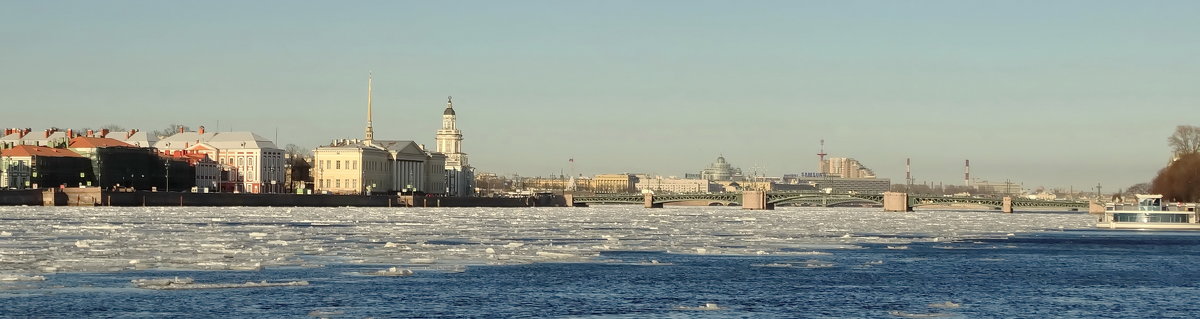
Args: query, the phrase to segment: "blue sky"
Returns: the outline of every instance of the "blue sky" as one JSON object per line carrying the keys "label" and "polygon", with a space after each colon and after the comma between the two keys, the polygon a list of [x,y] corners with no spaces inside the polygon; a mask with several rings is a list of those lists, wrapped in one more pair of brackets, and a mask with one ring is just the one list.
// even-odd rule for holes
{"label": "blue sky", "polygon": [[378,138],[415,140],[432,147],[446,95],[454,95],[466,151],[479,171],[528,175],[571,173],[566,159],[575,158],[577,174],[632,172],[675,175],[698,171],[723,153],[734,165],[771,175],[815,171],[818,140],[824,139],[830,156],[854,157],[896,183],[904,179],[904,158],[911,158],[917,180],[961,184],[962,160],[971,159],[973,176],[1036,186],[1088,188],[1100,183],[1110,190],[1150,180],[1169,158],[1166,138],[1178,124],[1200,125],[1200,36],[1200,1],[673,1],[1,1],[0,20],[0,127],[96,127],[110,123],[152,131],[173,123],[280,135],[278,143],[313,147],[334,138],[360,138],[365,120],[366,73],[375,71],[375,130]]}

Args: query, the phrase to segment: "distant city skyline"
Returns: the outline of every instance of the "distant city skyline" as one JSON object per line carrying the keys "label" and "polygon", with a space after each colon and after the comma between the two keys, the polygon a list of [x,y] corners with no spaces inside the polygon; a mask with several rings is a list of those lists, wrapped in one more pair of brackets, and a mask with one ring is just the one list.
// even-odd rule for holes
{"label": "distant city skyline", "polygon": [[460,1],[441,3],[399,1],[328,2],[4,1],[0,17],[5,62],[0,79],[0,127],[79,128],[116,124],[149,132],[174,123],[223,131],[250,131],[310,150],[333,139],[362,137],[367,100],[363,80],[369,70],[374,72],[374,136],[383,139],[411,139],[432,148],[448,94],[454,96],[458,127],[469,134],[462,146],[479,172],[528,175],[634,173],[675,176],[699,172],[723,154],[732,165],[771,176],[816,171],[821,138],[829,157],[853,157],[882,177],[903,184],[905,159],[910,157],[915,180],[962,184],[962,160],[971,159],[973,177],[1037,186],[1089,189],[1100,183],[1106,192],[1151,180],[1171,157],[1166,140],[1177,125],[1199,125],[1200,43],[1193,41],[1200,3],[1191,1],[944,2],[685,1],[515,2]]}

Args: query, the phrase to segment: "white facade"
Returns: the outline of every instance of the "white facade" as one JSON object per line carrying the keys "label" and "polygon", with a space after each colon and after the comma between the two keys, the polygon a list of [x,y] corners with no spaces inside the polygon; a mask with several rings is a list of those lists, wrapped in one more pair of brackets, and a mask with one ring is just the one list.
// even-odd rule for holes
{"label": "white facade", "polygon": [[672,179],[654,178],[652,179],[646,178],[644,179],[639,179],[635,186],[639,192],[651,191],[657,193],[706,193],[719,190],[719,186],[704,179]]}
{"label": "white facade", "polygon": [[48,129],[43,131],[36,132],[27,129],[23,130],[6,130],[9,131],[15,131],[0,137],[0,146],[9,147],[22,145],[41,146],[50,147],[56,144],[62,144],[67,142],[69,138],[66,132]]}
{"label": "white facade", "polygon": [[444,174],[445,158],[440,154],[427,152],[413,141],[398,141],[376,140],[368,144],[360,140],[339,140],[327,146],[318,147],[314,152],[314,182],[317,192],[339,194],[387,193],[392,192],[419,192],[439,194],[444,192]]}
{"label": "white facade", "polygon": [[467,154],[462,152],[461,143],[463,139],[461,131],[456,128],[456,113],[453,107],[452,98],[448,98],[447,105],[442,117],[442,127],[436,132],[436,153],[445,154],[445,170],[446,196],[471,196],[474,192],[474,169],[469,165]]}
{"label": "white facade", "polygon": [[197,132],[181,132],[157,141],[153,145],[160,150],[186,150],[206,155],[217,162],[222,172],[218,182],[221,192],[280,193],[284,188],[284,151],[276,147],[274,142],[250,132],[220,132],[216,133],[206,132],[202,129]]}

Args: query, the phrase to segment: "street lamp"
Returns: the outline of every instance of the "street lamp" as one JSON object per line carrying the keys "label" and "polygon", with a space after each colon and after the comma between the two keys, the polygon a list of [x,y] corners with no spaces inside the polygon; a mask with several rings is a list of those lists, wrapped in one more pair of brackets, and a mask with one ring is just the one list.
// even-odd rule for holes
{"label": "street lamp", "polygon": [[169,170],[170,160],[166,160],[164,163],[165,179],[164,192],[169,192]]}

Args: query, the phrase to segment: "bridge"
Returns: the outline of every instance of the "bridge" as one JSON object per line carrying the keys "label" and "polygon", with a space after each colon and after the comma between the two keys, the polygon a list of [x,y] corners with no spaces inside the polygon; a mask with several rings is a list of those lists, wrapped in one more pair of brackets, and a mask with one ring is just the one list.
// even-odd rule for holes
{"label": "bridge", "polygon": [[1009,214],[1016,208],[1083,208],[1103,211],[1104,207],[1094,203],[1079,201],[1072,201],[1015,199],[1010,197],[996,198],[985,198],[913,194],[889,192],[881,194],[864,194],[846,193],[834,194],[819,192],[777,192],[745,191],[741,193],[654,194],[605,194],[576,196],[568,193],[564,196],[569,206],[586,206],[592,204],[641,204],[648,208],[660,208],[667,203],[691,201],[707,201],[711,205],[739,205],[746,209],[773,209],[776,205],[791,204],[804,204],[820,206],[843,205],[849,203],[863,203],[882,204],[886,211],[910,211],[915,207],[935,205],[971,204],[1000,209]]}

